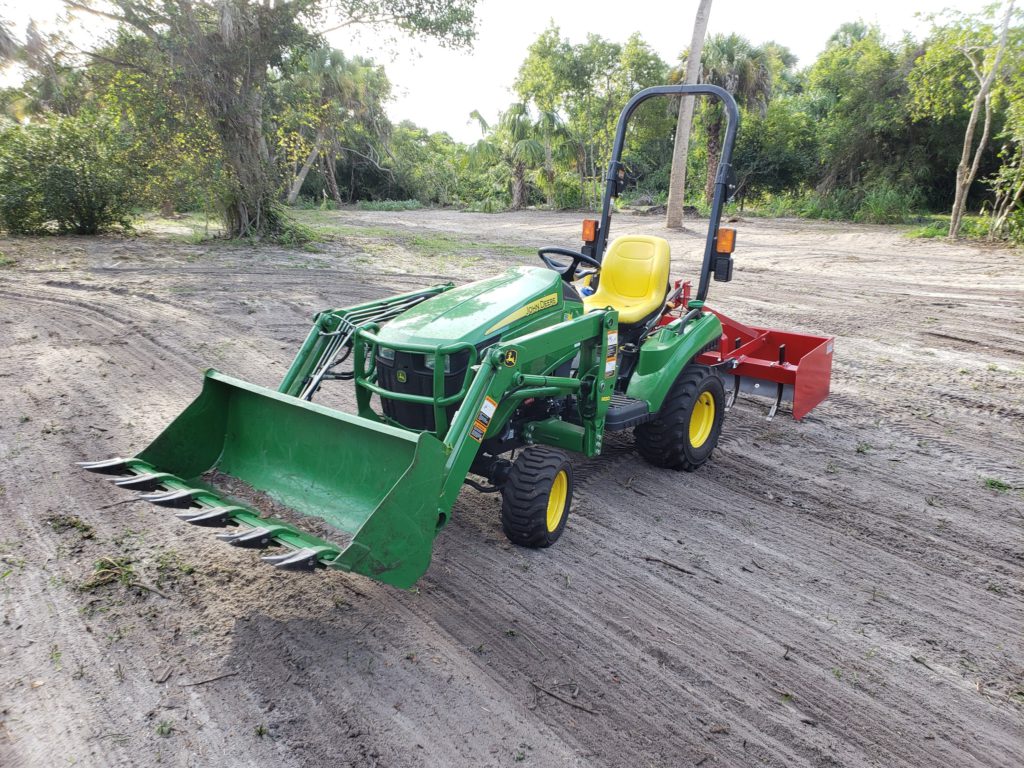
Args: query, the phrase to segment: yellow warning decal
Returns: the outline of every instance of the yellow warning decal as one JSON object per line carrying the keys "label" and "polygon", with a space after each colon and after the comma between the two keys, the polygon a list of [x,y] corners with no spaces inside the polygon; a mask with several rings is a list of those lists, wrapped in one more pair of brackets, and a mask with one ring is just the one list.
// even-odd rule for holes
{"label": "yellow warning decal", "polygon": [[481,442],[485,435],[488,426],[497,408],[497,402],[488,396],[477,415],[470,433],[470,437],[477,442]]}
{"label": "yellow warning decal", "polygon": [[551,307],[557,305],[558,301],[558,293],[552,293],[548,295],[535,300],[514,311],[497,322],[486,330],[484,334],[488,334],[513,322]]}

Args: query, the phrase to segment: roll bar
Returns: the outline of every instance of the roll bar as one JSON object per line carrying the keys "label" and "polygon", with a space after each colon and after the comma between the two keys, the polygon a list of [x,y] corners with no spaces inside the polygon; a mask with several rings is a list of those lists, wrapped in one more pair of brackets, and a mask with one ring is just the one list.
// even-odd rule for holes
{"label": "roll bar", "polygon": [[734,97],[721,87],[709,84],[693,85],[675,85],[650,87],[635,94],[625,106],[619,115],[611,158],[609,163],[600,221],[593,256],[603,261],[611,215],[611,200],[617,196],[621,186],[620,172],[624,171],[621,160],[628,120],[641,103],[656,96],[705,95],[716,97],[724,105],[728,118],[728,122],[714,187],[707,238],[696,299],[703,302],[708,291],[722,209],[725,202],[731,171],[731,159],[739,122],[739,112]]}

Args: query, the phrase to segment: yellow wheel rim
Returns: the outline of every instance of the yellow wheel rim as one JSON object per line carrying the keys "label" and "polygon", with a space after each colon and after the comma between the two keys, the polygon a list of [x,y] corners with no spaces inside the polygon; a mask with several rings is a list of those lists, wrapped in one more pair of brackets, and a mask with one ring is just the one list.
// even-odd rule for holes
{"label": "yellow wheel rim", "polygon": [[689,424],[689,435],[690,443],[693,448],[699,448],[706,442],[710,435],[714,424],[715,416],[715,401],[713,395],[709,392],[703,392],[698,398],[691,413]]}
{"label": "yellow wheel rim", "polygon": [[568,491],[568,479],[565,470],[560,470],[553,480],[547,506],[546,525],[549,533],[553,533],[558,527],[564,515]]}

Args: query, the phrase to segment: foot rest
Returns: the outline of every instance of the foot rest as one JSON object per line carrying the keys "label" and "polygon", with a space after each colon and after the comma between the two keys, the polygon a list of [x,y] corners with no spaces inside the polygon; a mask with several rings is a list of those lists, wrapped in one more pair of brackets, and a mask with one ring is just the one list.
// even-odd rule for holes
{"label": "foot rest", "polygon": [[605,431],[620,431],[647,422],[653,418],[654,414],[650,413],[646,401],[631,398],[623,394],[616,393],[612,397],[610,405],[606,415],[605,426]]}

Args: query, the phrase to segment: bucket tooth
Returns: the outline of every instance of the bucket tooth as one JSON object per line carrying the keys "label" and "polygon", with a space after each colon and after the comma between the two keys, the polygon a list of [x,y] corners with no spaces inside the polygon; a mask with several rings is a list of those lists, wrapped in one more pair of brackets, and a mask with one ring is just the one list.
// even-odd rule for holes
{"label": "bucket tooth", "polygon": [[110,459],[98,461],[90,461],[76,462],[77,466],[88,471],[108,475],[115,475],[124,474],[129,468],[129,460],[118,457]]}
{"label": "bucket tooth", "polygon": [[158,489],[169,476],[167,473],[150,473],[123,478],[117,478],[113,480],[114,484],[122,488],[125,488],[142,491],[153,491]]}
{"label": "bucket tooth", "polygon": [[144,494],[139,498],[159,506],[184,509],[190,507],[196,494],[201,492],[195,489],[181,489],[177,490],[165,491]]}
{"label": "bucket tooth", "polygon": [[259,528],[251,529],[238,533],[219,534],[217,538],[234,546],[253,549],[262,549],[272,545],[274,534],[274,529],[263,527]]}
{"label": "bucket tooth", "polygon": [[319,549],[305,548],[294,552],[290,552],[280,555],[262,557],[261,559],[279,569],[290,571],[312,571],[319,567],[323,567],[319,560]]}
{"label": "bucket tooth", "polygon": [[232,507],[216,507],[214,508],[204,508],[200,510],[194,510],[178,513],[177,517],[182,520],[191,524],[203,527],[223,527],[227,525],[231,519],[232,513],[236,508]]}

